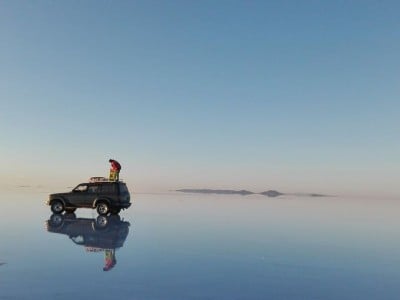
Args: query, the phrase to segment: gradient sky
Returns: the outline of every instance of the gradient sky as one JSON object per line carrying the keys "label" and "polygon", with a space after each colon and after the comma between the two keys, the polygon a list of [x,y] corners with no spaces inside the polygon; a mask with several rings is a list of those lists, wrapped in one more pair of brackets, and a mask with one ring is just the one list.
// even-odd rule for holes
{"label": "gradient sky", "polygon": [[258,191],[276,189],[286,192],[318,192],[340,194],[376,194],[399,195],[399,183],[400,43],[400,5],[397,1],[0,1],[0,154],[3,160],[0,176],[3,186],[21,185],[66,186],[74,185],[91,176],[107,175],[110,156],[123,164],[121,175],[136,191],[157,191],[195,187],[247,189]]}

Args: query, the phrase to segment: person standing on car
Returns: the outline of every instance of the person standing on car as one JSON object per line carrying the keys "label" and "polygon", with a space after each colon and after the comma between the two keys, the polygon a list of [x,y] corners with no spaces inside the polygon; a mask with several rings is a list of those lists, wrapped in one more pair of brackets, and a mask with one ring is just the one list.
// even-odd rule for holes
{"label": "person standing on car", "polygon": [[119,175],[121,168],[121,166],[119,162],[115,160],[111,159],[109,159],[109,161],[111,164],[109,179],[111,181],[119,181]]}

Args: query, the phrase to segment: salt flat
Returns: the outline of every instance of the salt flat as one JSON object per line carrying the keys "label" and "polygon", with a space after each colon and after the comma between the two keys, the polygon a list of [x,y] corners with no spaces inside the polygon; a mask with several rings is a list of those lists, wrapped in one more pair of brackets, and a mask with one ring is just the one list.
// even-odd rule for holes
{"label": "salt flat", "polygon": [[163,194],[133,194],[133,206],[103,228],[97,224],[97,213],[93,210],[78,209],[75,216],[67,216],[58,223],[50,224],[52,213],[44,203],[47,193],[25,190],[1,194],[0,243],[0,299],[246,299],[397,299],[400,291],[399,217],[400,203],[394,200],[335,197],[322,198],[287,196],[272,198],[259,195],[210,195],[169,193]]}

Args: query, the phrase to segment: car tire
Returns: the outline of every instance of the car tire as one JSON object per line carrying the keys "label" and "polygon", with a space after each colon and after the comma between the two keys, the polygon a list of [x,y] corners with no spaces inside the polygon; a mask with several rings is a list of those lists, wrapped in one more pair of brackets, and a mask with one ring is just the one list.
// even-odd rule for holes
{"label": "car tire", "polygon": [[99,229],[103,229],[107,227],[109,222],[108,223],[108,218],[106,216],[102,215],[101,215],[96,218],[96,228]]}
{"label": "car tire", "polygon": [[51,214],[50,220],[50,224],[51,226],[56,228],[61,226],[63,223],[64,219],[63,215],[59,214],[53,214],[52,216]]}
{"label": "car tire", "polygon": [[99,202],[96,207],[98,214],[103,216],[108,214],[110,212],[110,208],[108,204],[105,202]]}
{"label": "car tire", "polygon": [[64,210],[65,209],[64,205],[61,201],[57,200],[56,200],[51,203],[51,211],[55,214],[61,214]]}

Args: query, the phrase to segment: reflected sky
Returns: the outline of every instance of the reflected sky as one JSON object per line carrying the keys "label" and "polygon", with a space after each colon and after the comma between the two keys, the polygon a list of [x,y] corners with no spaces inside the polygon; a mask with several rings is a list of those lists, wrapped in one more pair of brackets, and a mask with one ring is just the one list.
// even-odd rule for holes
{"label": "reflected sky", "polygon": [[2,195],[0,265],[0,299],[188,299],[397,299],[400,289],[399,221],[397,215],[400,205],[397,201],[381,199],[363,199],[295,197],[270,198],[257,195],[248,196],[202,195],[196,194],[134,195],[132,207],[115,218],[99,218],[95,210],[78,209],[75,214],[55,218],[44,203],[47,194],[26,192]]}

